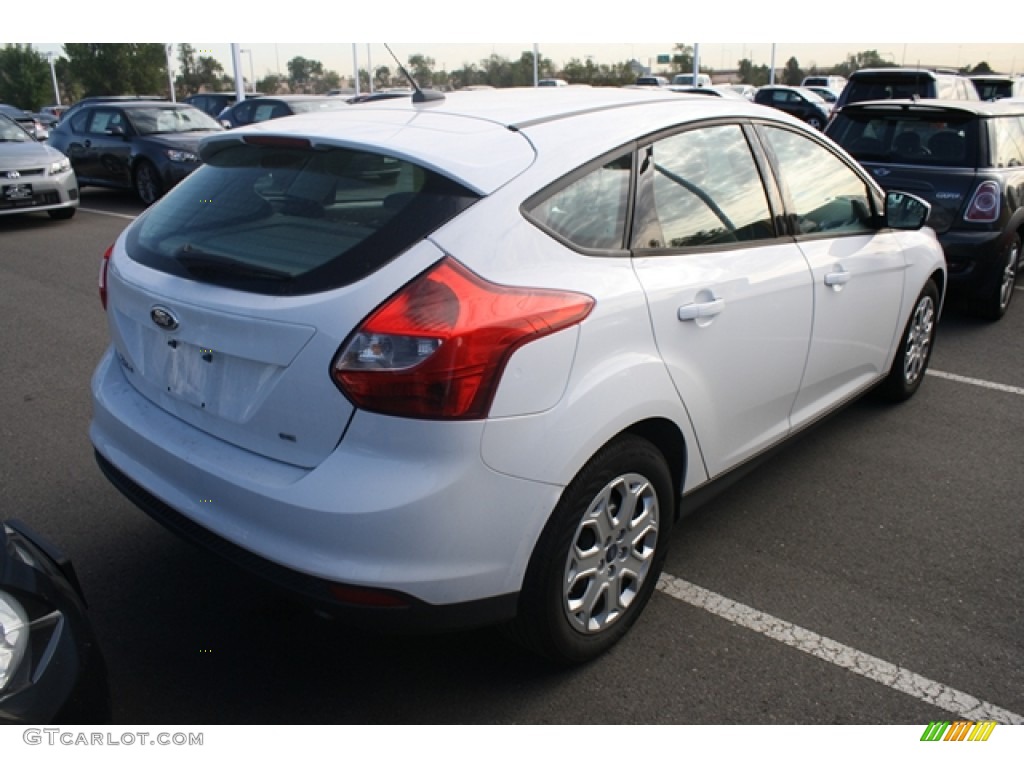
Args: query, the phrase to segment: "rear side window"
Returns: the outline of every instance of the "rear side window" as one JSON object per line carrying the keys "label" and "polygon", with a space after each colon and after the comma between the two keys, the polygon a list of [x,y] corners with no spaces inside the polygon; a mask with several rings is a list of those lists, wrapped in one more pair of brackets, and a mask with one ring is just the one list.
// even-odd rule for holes
{"label": "rear side window", "polygon": [[375,271],[474,202],[478,196],[453,181],[407,161],[363,151],[238,144],[218,152],[136,222],[128,232],[127,249],[131,258],[152,268],[191,279],[259,293],[286,295],[315,293],[350,284]]}
{"label": "rear side window", "polygon": [[741,128],[736,125],[722,125],[690,130],[655,142],[650,148],[645,164],[644,185],[638,197],[633,247],[637,249],[672,249],[752,241],[774,238],[775,233],[764,187],[748,143]]}
{"label": "rear side window", "polygon": [[615,250],[623,248],[633,155],[627,154],[608,163],[561,188],[538,203],[528,202],[527,212],[533,221],[579,247],[585,249]]}
{"label": "rear side window", "polygon": [[828,128],[828,135],[859,161],[897,163],[949,167],[976,167],[978,138],[978,119],[970,114],[953,112],[937,114],[929,112],[914,113],[910,111],[882,112],[872,109],[842,111]]}
{"label": "rear side window", "polygon": [[993,166],[999,168],[1019,167],[1024,165],[1024,116],[1016,115],[1008,115],[994,118],[989,121],[993,151]]}

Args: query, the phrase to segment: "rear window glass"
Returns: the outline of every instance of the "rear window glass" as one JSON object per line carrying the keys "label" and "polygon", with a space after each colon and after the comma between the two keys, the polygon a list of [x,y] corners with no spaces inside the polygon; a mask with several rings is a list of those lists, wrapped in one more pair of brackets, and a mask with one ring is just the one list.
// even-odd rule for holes
{"label": "rear window glass", "polygon": [[931,75],[915,76],[886,75],[877,77],[862,77],[851,80],[847,87],[847,92],[844,99],[845,103],[850,103],[874,100],[901,99],[911,98],[915,96],[932,98],[936,96],[935,78]]}
{"label": "rear window glass", "polygon": [[975,168],[977,163],[978,121],[972,115],[895,113],[880,113],[866,109],[845,111],[836,116],[827,134],[860,161]]}
{"label": "rear window glass", "polygon": [[148,266],[183,277],[259,293],[286,295],[315,293],[355,282],[382,266],[474,202],[478,196],[449,179],[407,161],[367,152],[342,149],[318,149],[238,144],[218,152],[139,219],[129,232],[126,247],[131,258]]}

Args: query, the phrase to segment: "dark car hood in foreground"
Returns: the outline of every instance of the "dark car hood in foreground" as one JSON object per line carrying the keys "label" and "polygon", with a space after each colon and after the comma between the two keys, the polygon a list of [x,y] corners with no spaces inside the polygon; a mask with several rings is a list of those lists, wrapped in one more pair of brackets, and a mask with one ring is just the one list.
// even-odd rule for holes
{"label": "dark car hood in foreground", "polygon": [[28,641],[25,655],[5,687],[0,692],[0,723],[28,724],[93,724],[110,722],[111,712],[106,667],[87,616],[85,602],[71,563],[44,538],[19,521],[10,520],[0,526],[0,590],[7,600],[14,599],[28,616]]}

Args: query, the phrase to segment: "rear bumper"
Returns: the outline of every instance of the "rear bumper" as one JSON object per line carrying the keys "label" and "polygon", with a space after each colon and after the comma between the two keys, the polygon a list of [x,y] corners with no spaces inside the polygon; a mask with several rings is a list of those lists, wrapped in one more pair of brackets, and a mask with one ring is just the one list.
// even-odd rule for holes
{"label": "rear bumper", "polygon": [[1003,266],[1002,256],[1009,241],[1008,235],[1000,231],[978,232],[970,232],[950,230],[937,236],[946,256],[950,289],[959,294],[974,296],[987,293],[993,290],[1001,278]]}
{"label": "rear bumper", "polygon": [[397,595],[407,604],[400,608],[353,609],[350,613],[376,626],[449,628],[491,623],[511,617],[534,544],[561,492],[560,487],[495,473],[479,458],[483,422],[453,423],[396,419],[357,412],[342,442],[320,466],[308,470],[268,460],[203,433],[158,408],[132,388],[109,350],[93,378],[94,416],[89,432],[102,470],[125,495],[166,527],[272,582],[323,605],[345,606],[347,587],[367,588]]}

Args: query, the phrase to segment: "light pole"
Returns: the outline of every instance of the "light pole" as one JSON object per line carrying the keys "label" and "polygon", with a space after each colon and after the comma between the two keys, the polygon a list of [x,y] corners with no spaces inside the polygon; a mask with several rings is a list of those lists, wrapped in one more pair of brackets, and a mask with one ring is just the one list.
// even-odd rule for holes
{"label": "light pole", "polygon": [[165,47],[167,71],[168,76],[170,100],[173,104],[176,100],[172,66],[173,44],[167,44]]}
{"label": "light pole", "polygon": [[55,68],[54,59],[56,55],[53,51],[46,53],[48,59],[51,72],[52,83],[54,88],[55,100],[56,105],[60,107],[61,103],[59,89],[55,72]]}
{"label": "light pole", "polygon": [[253,62],[252,53],[252,49],[240,49],[238,53],[247,53],[248,55],[250,66],[250,89],[252,93],[255,93],[255,84]]}

